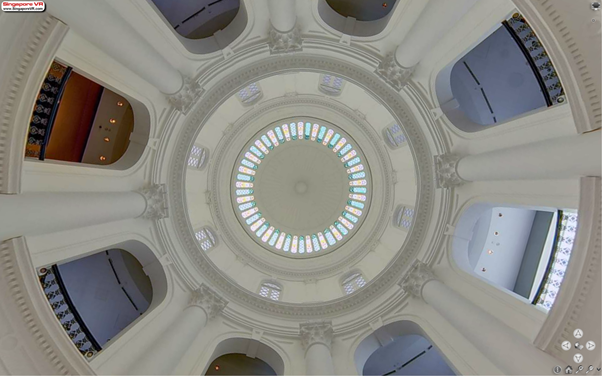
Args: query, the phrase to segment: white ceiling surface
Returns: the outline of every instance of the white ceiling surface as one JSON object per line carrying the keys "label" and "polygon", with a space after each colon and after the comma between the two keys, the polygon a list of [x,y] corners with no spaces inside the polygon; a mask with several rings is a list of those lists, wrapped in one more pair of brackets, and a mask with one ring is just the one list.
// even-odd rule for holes
{"label": "white ceiling surface", "polygon": [[[326,101],[334,101],[344,104],[366,120],[378,133],[393,122],[393,116],[361,88],[349,82],[344,85],[341,95],[330,98],[318,90],[319,73],[301,72],[271,77],[258,81],[263,93],[260,103],[292,93],[314,95]],[[293,302],[327,301],[342,296],[339,274],[311,281],[286,280],[285,276],[268,275],[241,261],[234,252],[228,249],[222,241],[218,246],[209,252],[209,257],[215,265],[241,285],[254,292],[262,280],[275,277],[285,286],[281,300]],[[267,219],[268,214],[283,225],[303,229],[301,223],[305,221],[319,222],[314,227],[323,230],[326,222],[332,219],[332,208],[316,195],[315,201],[298,198],[295,202],[294,194],[286,195],[276,193],[279,184],[274,184],[264,193],[256,195],[258,200],[266,201],[267,195],[279,197],[279,201],[292,198],[288,203],[279,203],[262,208]],[[386,147],[383,140],[381,147],[388,150],[397,182],[394,188],[394,204],[390,212],[399,204],[415,206],[417,194],[416,175],[409,145],[393,151]],[[229,125],[233,124],[253,107],[243,106],[237,97],[233,96],[225,101],[209,119],[197,137],[196,143],[209,148],[210,152],[217,146]],[[389,225],[374,250],[367,253],[353,268],[360,269],[368,281],[381,272],[400,249],[408,233]],[[188,169],[186,180],[187,199],[190,220],[194,229],[213,222],[207,199],[209,168],[202,171]],[[323,155],[314,161],[314,177],[294,167],[287,175],[284,160],[275,162],[274,170],[268,178],[273,181],[279,179],[290,186],[296,181],[296,177],[302,173],[312,179],[310,183],[319,186],[325,197],[332,197],[338,194],[328,188],[339,186],[331,181],[346,178],[328,176],[329,182],[320,182],[317,176],[327,176],[339,161],[336,157],[331,161]],[[296,211],[292,207],[299,207],[304,202],[309,204],[300,211],[297,220],[287,213]],[[299,269],[303,268],[302,260],[289,260],[292,267],[299,262]],[[304,116],[303,108],[299,107],[299,117]],[[346,124],[335,124],[344,130]],[[346,252],[344,247],[334,252]],[[372,175],[374,182],[381,177]],[[242,150],[232,150],[238,155]],[[351,238],[349,243],[360,240]]]}

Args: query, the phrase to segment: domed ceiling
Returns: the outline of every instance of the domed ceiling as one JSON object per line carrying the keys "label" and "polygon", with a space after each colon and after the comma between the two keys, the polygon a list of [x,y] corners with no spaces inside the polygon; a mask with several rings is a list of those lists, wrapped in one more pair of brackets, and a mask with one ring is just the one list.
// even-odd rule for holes
{"label": "domed ceiling", "polygon": [[[352,82],[345,81],[340,92],[328,95],[319,89],[325,75],[313,72],[297,72],[272,76],[254,82],[251,89],[259,99],[250,104],[243,101],[237,90],[221,103],[203,125],[194,143],[210,150],[209,168],[204,170],[186,169],[186,204],[191,230],[209,226],[214,229],[219,239],[216,247],[204,254],[219,271],[255,295],[262,280],[276,281],[285,287],[280,300],[296,303],[334,300],[345,295],[340,279],[352,271],[360,271],[369,283],[397,257],[412,229],[393,226],[393,214],[398,206],[417,207],[418,193],[416,164],[410,143],[395,150],[386,145],[386,129],[397,123],[392,113],[368,91]],[[309,290],[320,285],[318,294]]]}

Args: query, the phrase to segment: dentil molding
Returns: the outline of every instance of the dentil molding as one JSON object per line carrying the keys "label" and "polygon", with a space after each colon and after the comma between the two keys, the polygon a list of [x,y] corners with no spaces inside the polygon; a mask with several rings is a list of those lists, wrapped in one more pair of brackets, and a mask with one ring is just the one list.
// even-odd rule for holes
{"label": "dentil molding", "polygon": [[226,306],[229,303],[213,290],[206,285],[201,285],[200,287],[192,292],[189,302],[189,306],[197,306],[204,310],[209,320],[213,318],[223,311]]}
{"label": "dentil molding", "polygon": [[317,343],[323,344],[330,349],[332,344],[333,332],[332,321],[311,321],[299,324],[302,344],[305,352],[313,345]]}
{"label": "dentil molding", "polygon": [[[170,209],[170,225],[175,231],[180,244],[174,247],[188,253],[181,265],[187,265],[191,259],[199,274],[198,279],[207,281],[228,299],[259,312],[286,317],[322,317],[356,309],[358,305],[364,305],[380,296],[387,290],[395,285],[424,244],[427,231],[431,223],[435,196],[432,152],[422,128],[402,96],[374,74],[375,65],[370,71],[357,64],[349,54],[344,54],[345,60],[308,53],[301,53],[258,59],[216,79],[216,75],[209,77],[210,83],[200,82],[206,89],[202,99],[190,113],[179,134],[174,135],[176,145],[167,168]],[[216,108],[242,87],[260,79],[279,74],[301,71],[325,72],[338,75],[364,89],[385,106],[403,128],[417,166],[417,182],[420,194],[416,207],[415,223],[400,252],[395,255],[386,270],[357,292],[331,301],[298,304],[281,302],[269,302],[241,286],[219,270],[201,250],[189,224],[185,195],[185,176],[187,155],[200,130]],[[242,55],[223,62],[223,71],[228,70],[229,65],[244,59]],[[173,257],[182,258],[178,253],[174,252]]]}

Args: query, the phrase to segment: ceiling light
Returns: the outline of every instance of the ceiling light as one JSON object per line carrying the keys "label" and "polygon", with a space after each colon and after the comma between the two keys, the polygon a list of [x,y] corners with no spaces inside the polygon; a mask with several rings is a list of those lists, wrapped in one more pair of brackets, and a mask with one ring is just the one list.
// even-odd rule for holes
{"label": "ceiling light", "polygon": [[123,102],[119,101],[117,102],[117,106],[122,107],[123,106]]}
{"label": "ceiling light", "polygon": [[116,120],[112,118],[108,121],[112,124],[115,124],[116,122]]}
{"label": "ceiling light", "polygon": [[110,139],[107,137],[105,137],[104,140],[106,142],[110,142]]}
{"label": "ceiling light", "polygon": [[489,250],[486,252],[490,255],[491,255],[495,252],[493,250]]}
{"label": "ceiling light", "polygon": [[106,159],[106,157],[105,156],[101,156],[98,158],[102,161],[105,161]]}

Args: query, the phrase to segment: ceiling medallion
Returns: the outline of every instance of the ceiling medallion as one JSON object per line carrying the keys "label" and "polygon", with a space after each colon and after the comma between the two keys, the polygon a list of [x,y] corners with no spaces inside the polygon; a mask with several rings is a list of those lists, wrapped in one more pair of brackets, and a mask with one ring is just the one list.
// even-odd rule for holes
{"label": "ceiling medallion", "polygon": [[[370,203],[370,187],[369,170],[362,160],[363,155],[352,142],[349,136],[330,127],[307,121],[296,121],[269,128],[261,132],[243,151],[239,157],[232,179],[232,200],[240,223],[259,245],[282,254],[313,256],[338,247],[351,236],[360,225]],[[269,182],[261,186],[270,192],[262,201],[273,208],[267,213],[279,212],[280,224],[286,224],[286,228],[270,222],[256,196],[264,164],[274,158],[280,159],[270,166],[263,178]],[[326,207],[334,208],[335,218],[324,223],[317,211],[325,211],[327,217],[332,217],[332,210],[320,210]],[[303,228],[312,227],[313,222],[325,226],[314,232],[299,231],[299,227]],[[317,145],[334,154],[321,155],[315,148],[309,147]],[[326,162],[335,157],[340,167]],[[279,156],[270,157],[279,150]],[[282,151],[284,144],[288,154]],[[344,176],[342,184],[338,176]]]}

